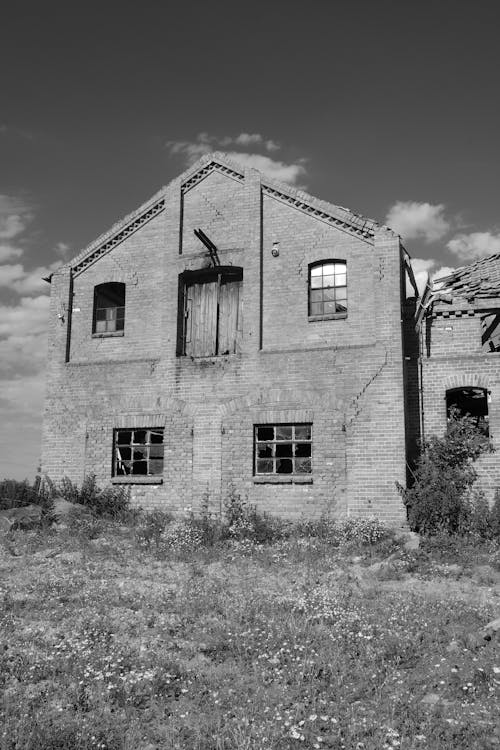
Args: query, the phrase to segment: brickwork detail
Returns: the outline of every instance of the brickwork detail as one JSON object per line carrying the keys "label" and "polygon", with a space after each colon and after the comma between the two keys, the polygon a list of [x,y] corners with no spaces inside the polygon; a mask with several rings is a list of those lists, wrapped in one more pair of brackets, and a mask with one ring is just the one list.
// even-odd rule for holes
{"label": "brickwork detail", "polygon": [[[376,514],[394,524],[404,523],[404,510],[394,482],[405,483],[405,421],[401,308],[401,251],[398,236],[368,220],[357,220],[348,211],[267,182],[254,170],[241,170],[220,158],[204,158],[129,218],[52,276],[47,392],[42,467],[56,480],[65,475],[78,482],[93,472],[102,486],[112,482],[113,430],[161,426],[164,430],[164,468],[161,484],[130,484],[133,503],[183,514],[188,507],[198,508],[206,496],[217,512],[231,488],[263,510],[289,517],[314,516],[326,512],[336,516]],[[204,267],[210,262],[192,231],[201,226],[219,248],[223,264],[242,267],[242,336],[237,353],[203,357],[177,356],[179,274]],[[312,423],[312,473],[303,484],[295,480],[264,482],[254,475],[254,425],[268,423]],[[308,316],[308,264],[330,258],[344,259],[347,265],[348,315],[343,320],[310,320]],[[117,281],[126,284],[124,332],[119,336],[92,336],[93,295],[96,284]],[[58,318],[61,309],[71,313]]]}

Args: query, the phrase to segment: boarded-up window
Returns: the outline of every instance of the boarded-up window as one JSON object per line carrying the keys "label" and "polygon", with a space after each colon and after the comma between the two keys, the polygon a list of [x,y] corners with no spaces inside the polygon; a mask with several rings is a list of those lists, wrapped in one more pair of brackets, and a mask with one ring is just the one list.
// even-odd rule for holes
{"label": "boarded-up window", "polygon": [[125,283],[111,282],[97,285],[94,289],[94,296],[93,335],[123,335],[125,319]]}
{"label": "boarded-up window", "polygon": [[209,269],[203,273],[194,274],[188,272],[181,277],[181,294],[180,303],[183,307],[183,315],[181,323],[181,340],[178,349],[179,354],[195,357],[215,356],[234,353],[238,351],[241,338],[242,324],[242,270],[231,267],[229,270],[218,269]]}
{"label": "boarded-up window", "polygon": [[496,352],[500,351],[500,310],[491,310],[486,314],[481,316],[482,347],[485,352]]}
{"label": "boarded-up window", "polygon": [[163,474],[164,448],[163,442],[164,432],[163,428],[143,428],[139,429],[119,429],[114,431],[114,451],[113,476],[140,475],[146,476]]}

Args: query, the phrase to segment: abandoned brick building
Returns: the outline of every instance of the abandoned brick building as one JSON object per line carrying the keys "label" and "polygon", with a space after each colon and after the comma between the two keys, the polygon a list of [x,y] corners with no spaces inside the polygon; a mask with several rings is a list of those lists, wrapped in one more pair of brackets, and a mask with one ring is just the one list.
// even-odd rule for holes
{"label": "abandoned brick building", "polygon": [[[394,231],[341,207],[326,203],[241,166],[218,153],[203,158],[51,276],[51,319],[42,467],[56,481],[65,475],[75,482],[94,472],[100,485],[129,485],[134,503],[179,512],[206,499],[217,510],[232,489],[262,510],[287,516],[375,515],[394,523],[403,523],[406,515],[395,482],[405,483],[407,457],[414,449],[419,423],[417,362],[412,305],[406,302],[405,286],[414,283],[407,255]],[[490,388],[481,379],[473,386]]]}
{"label": "abandoned brick building", "polygon": [[[419,304],[417,319],[421,337],[421,430],[423,435],[443,434],[451,408],[456,407],[463,413],[474,417],[478,426],[490,439],[491,445],[495,446],[500,424],[500,293],[500,255],[494,255],[457,270],[426,289]],[[496,488],[500,486],[500,468],[497,452],[482,455],[475,466],[478,471],[478,487],[483,490],[490,503]]]}

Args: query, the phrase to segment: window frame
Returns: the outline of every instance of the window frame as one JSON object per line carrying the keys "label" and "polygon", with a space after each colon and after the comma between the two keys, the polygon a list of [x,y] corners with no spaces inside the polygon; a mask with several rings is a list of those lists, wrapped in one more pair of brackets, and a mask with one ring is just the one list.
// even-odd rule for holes
{"label": "window frame", "polygon": [[[136,483],[145,483],[162,482],[165,463],[165,427],[120,427],[113,430],[112,471],[112,479],[117,482]],[[132,464],[141,462],[146,462],[146,473],[118,473],[119,462],[122,466],[128,463]],[[161,470],[152,472],[149,471],[151,461],[161,462]],[[162,445],[161,456],[151,456],[151,448]],[[120,433],[130,433],[130,441],[118,442]],[[130,458],[118,457],[121,448],[130,450]],[[140,458],[134,458],[134,449],[142,449],[146,454]],[[135,440],[136,433],[145,433],[145,441]],[[152,432],[161,436],[161,441],[151,439]]]}
{"label": "window frame", "polygon": [[[314,321],[344,319],[348,318],[347,275],[347,261],[344,259],[322,259],[309,264],[308,269],[308,321]],[[335,268],[333,274],[334,282],[333,286],[312,287],[313,269],[329,265],[344,265],[344,273],[339,273],[338,276],[345,276],[345,285],[335,284],[335,278],[337,275]],[[319,302],[324,306],[325,302],[333,302],[336,307],[337,301],[336,289],[345,289],[345,311],[325,312],[323,306],[323,312],[318,314],[311,312],[312,308],[312,304],[318,304]],[[324,290],[333,290],[333,300],[324,300]],[[321,300],[311,300],[312,292],[322,291]]]}
{"label": "window frame", "polygon": [[[232,282],[240,282],[237,313],[236,318],[235,341],[241,341],[242,333],[241,317],[242,297],[243,267],[238,266],[212,266],[204,269],[186,270],[179,275],[178,290],[178,316],[176,357],[187,357],[194,360],[233,355],[238,351],[218,352],[220,328],[220,290],[222,285]],[[215,342],[215,352],[208,354],[188,354],[186,350],[187,338],[187,326],[188,314],[187,307],[188,291],[191,286],[208,284],[217,282],[216,323],[216,328],[214,332]]]}
{"label": "window frame", "polygon": [[[313,422],[274,422],[264,423],[260,422],[253,425],[253,476],[254,482],[265,483],[313,483],[313,459],[312,455],[313,441]],[[292,460],[292,472],[282,472],[277,471],[277,464],[279,460]],[[273,472],[258,471],[258,461],[267,461],[273,462]],[[309,470],[300,472],[295,471],[297,459],[309,460]],[[291,455],[277,456],[276,448],[280,446],[291,445]],[[309,446],[309,455],[297,456],[295,450],[296,445]],[[258,456],[259,446],[266,445],[271,447],[271,456]],[[273,429],[273,438],[263,439],[259,434],[258,430],[270,430]],[[285,430],[291,427],[291,437],[278,438],[278,429]],[[296,428],[308,429],[310,437],[296,437]]]}
{"label": "window frame", "polygon": [[[453,406],[458,409],[462,416],[468,416],[476,420],[476,427],[486,438],[490,439],[489,417],[490,419],[489,398],[490,392],[486,387],[467,385],[447,389],[445,393],[446,417],[448,424],[450,420],[450,410]],[[457,402],[461,400],[465,402],[464,392],[482,391],[482,395],[480,399],[486,408],[485,413],[479,413],[474,414],[470,411],[467,411],[460,407]],[[472,401],[474,397],[470,396],[468,400]],[[462,399],[459,398],[460,394],[462,394]],[[455,393],[455,398],[451,399]]]}
{"label": "window frame", "polygon": [[[92,323],[92,338],[121,337],[125,335],[126,286],[124,282],[105,282],[94,286],[94,293]],[[99,301],[99,296],[104,297],[107,288],[109,293],[121,294],[123,298],[123,305],[113,304],[98,307]],[[106,324],[114,320],[115,327],[99,331],[97,329],[99,321],[97,313],[103,311],[113,311],[114,314],[109,317],[106,315],[104,321]],[[121,328],[116,327],[119,321],[123,322]],[[122,315],[118,315],[118,311],[122,311]]]}

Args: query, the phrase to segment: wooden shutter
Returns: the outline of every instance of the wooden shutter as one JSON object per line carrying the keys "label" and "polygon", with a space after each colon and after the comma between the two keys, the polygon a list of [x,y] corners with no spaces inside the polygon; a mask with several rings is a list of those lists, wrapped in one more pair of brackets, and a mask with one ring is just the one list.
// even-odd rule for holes
{"label": "wooden shutter", "polygon": [[219,295],[219,315],[218,338],[218,354],[222,354],[233,353],[237,351],[239,343],[239,331],[241,327],[241,309],[240,311],[241,297],[240,290],[242,285],[241,281],[224,282],[222,279],[220,286]]}
{"label": "wooden shutter", "polygon": [[192,284],[187,287],[186,298],[186,324],[185,351],[186,355],[196,357],[216,355],[217,313],[218,282]]}

